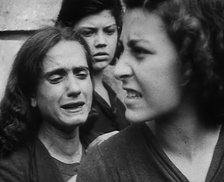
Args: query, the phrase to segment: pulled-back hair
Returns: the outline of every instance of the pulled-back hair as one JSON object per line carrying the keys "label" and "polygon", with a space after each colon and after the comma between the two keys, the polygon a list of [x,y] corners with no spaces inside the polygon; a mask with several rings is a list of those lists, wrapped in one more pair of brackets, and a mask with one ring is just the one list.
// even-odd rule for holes
{"label": "pulled-back hair", "polygon": [[124,0],[124,3],[127,9],[142,8],[146,11],[158,15],[163,20],[166,30],[170,38],[173,42],[179,54],[182,67],[182,76],[187,76],[187,83],[184,89],[192,94],[206,122],[212,124],[221,123],[224,118],[224,59],[224,1],[222,0],[143,0]]}
{"label": "pulled-back hair", "polygon": [[73,27],[82,19],[90,15],[94,15],[99,13],[102,11],[106,10],[110,10],[110,11],[112,15],[115,19],[118,29],[118,31],[119,35],[121,31],[121,27],[122,21],[121,23],[123,11],[121,1],[119,0],[63,0],[59,14],[57,18],[56,25],[63,26]]}
{"label": "pulled-back hair", "polygon": [[89,48],[84,39],[72,30],[65,28],[47,27],[37,31],[34,35],[27,39],[18,52],[14,61],[8,80],[3,98],[1,102],[0,109],[0,148],[4,151],[11,151],[15,148],[24,144],[27,140],[31,140],[37,133],[42,120],[41,116],[37,108],[33,108],[30,101],[31,97],[36,92],[42,72],[42,65],[48,51],[52,48],[62,40],[75,41],[81,44],[85,52],[88,65],[90,70],[90,74],[92,73],[91,60],[92,59],[90,53]]}
{"label": "pulled-back hair", "polygon": [[[88,16],[95,15],[105,10],[109,10],[114,18],[115,20],[118,32],[118,38],[119,38],[122,28],[122,21],[123,9],[122,5],[121,0],[63,0],[62,3],[61,8],[59,13],[55,24],[56,26],[65,27],[74,27],[79,21]],[[116,61],[116,59],[120,57],[120,45],[118,40],[116,51],[113,59],[110,64],[114,65]]]}

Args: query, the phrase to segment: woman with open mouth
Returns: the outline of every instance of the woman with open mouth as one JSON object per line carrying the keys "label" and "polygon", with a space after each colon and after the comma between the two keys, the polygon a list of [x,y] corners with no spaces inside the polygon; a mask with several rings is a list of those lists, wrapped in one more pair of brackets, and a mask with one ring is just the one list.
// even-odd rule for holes
{"label": "woman with open mouth", "polygon": [[123,47],[123,52],[115,67],[115,75],[122,83],[123,89],[127,92],[125,100],[126,109],[125,117],[134,124],[92,149],[83,160],[77,178],[77,182],[209,182],[224,182],[224,130],[223,126],[224,118],[224,13],[224,0],[124,0],[126,10],[123,20],[123,26],[121,36],[121,40]]}
{"label": "woman with open mouth", "polygon": [[84,148],[80,140],[79,133],[79,126],[86,121],[91,108],[93,88],[91,78],[91,64],[92,58],[87,44],[84,39],[72,30],[51,27],[47,27],[38,31],[25,41],[16,56],[8,81],[3,99],[0,106],[0,149],[1,153],[0,166],[0,182],[41,182],[52,181],[56,182],[69,181],[71,177],[75,179],[79,164],[84,152]]}
{"label": "woman with open mouth", "polygon": [[[56,26],[63,26],[72,27],[75,31],[79,32],[89,45],[92,57],[94,93],[92,109],[88,120],[80,129],[81,138],[86,147],[99,143],[114,134],[128,126],[129,124],[124,116],[125,108],[123,104],[117,96],[109,83],[105,81],[105,76],[104,71],[109,65],[114,63],[119,55],[118,41],[121,30],[121,22],[122,8],[120,0],[64,0],[62,3],[61,9],[57,19]],[[111,83],[117,83],[113,77]],[[90,145],[90,144],[95,138],[96,140]],[[106,135],[101,135],[106,133]]]}

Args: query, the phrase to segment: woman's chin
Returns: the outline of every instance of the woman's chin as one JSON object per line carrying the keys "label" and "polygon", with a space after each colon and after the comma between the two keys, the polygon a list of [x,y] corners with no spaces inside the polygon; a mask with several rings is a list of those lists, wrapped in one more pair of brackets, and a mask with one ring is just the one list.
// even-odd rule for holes
{"label": "woman's chin", "polygon": [[96,72],[104,70],[109,64],[109,61],[106,61],[102,62],[95,62],[93,65],[93,70]]}
{"label": "woman's chin", "polygon": [[148,121],[153,119],[151,115],[150,116],[148,112],[146,113],[142,112],[138,112],[130,111],[128,109],[125,111],[125,115],[126,119],[132,123],[139,123]]}

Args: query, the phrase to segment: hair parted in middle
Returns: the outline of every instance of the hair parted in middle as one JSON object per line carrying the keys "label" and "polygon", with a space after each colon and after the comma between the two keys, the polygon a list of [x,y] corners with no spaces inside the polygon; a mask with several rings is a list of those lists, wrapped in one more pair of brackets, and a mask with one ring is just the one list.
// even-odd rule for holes
{"label": "hair parted in middle", "polygon": [[89,48],[87,44],[83,38],[73,30],[69,28],[50,27],[46,27],[37,31],[30,37],[26,40],[18,52],[15,58],[8,80],[3,98],[1,102],[0,109],[0,149],[8,151],[12,151],[16,147],[24,144],[28,140],[35,136],[39,129],[40,123],[41,125],[42,118],[37,108],[33,108],[31,105],[31,98],[35,93],[41,77],[42,72],[43,62],[49,50],[61,41],[75,41],[79,43],[83,48],[85,52],[87,63],[89,68],[90,76],[92,73],[92,59]]}

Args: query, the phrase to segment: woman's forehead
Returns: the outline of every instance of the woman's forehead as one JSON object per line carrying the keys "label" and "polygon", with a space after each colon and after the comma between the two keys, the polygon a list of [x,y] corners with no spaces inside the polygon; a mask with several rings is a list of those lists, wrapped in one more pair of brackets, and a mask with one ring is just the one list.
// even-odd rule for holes
{"label": "woman's forehead", "polygon": [[93,15],[89,15],[83,18],[78,22],[77,23],[74,28],[74,29],[78,28],[87,27],[93,27],[104,26],[102,27],[107,26],[116,25],[115,17],[111,14],[110,10],[104,10],[98,13]]}
{"label": "woman's forehead", "polygon": [[166,32],[165,29],[165,27],[163,23],[161,18],[157,15],[156,14],[148,13],[140,9],[132,9],[134,10],[129,10],[125,13],[123,21],[123,27],[121,36],[121,40],[125,39],[146,39],[150,37],[152,38],[156,36],[162,34],[167,35],[163,33]]}

